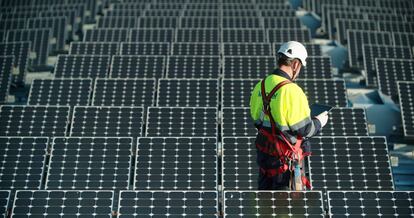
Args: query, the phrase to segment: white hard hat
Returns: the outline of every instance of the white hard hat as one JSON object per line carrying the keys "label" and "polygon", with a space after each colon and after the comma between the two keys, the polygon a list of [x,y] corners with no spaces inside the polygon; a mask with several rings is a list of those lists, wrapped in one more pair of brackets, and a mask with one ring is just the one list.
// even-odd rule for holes
{"label": "white hard hat", "polygon": [[306,49],[303,44],[300,43],[296,41],[290,41],[281,45],[281,46],[278,51],[278,53],[281,53],[285,55],[290,58],[296,58],[300,60],[302,64],[302,65],[306,67],[306,59],[308,56],[307,50]]}

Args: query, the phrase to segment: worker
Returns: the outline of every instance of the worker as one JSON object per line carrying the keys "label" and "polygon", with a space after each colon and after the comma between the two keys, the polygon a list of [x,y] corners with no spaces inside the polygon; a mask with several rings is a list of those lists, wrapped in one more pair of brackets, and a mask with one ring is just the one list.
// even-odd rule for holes
{"label": "worker", "polygon": [[[307,98],[304,92],[298,85],[294,83],[298,76],[302,67],[306,67],[306,59],[308,55],[305,47],[301,43],[294,41],[290,41],[281,45],[277,53],[277,62],[278,68],[274,70],[254,87],[250,99],[250,112],[253,120],[258,131],[255,143],[257,150],[257,163],[259,167],[258,190],[292,190],[292,160],[297,154],[301,160],[305,156],[310,155],[310,144],[307,139],[319,133],[321,128],[326,125],[328,118],[328,113],[326,112],[320,114],[315,117],[310,117],[310,110]],[[309,186],[309,181],[302,177],[304,185]],[[292,153],[290,148],[296,148]]]}

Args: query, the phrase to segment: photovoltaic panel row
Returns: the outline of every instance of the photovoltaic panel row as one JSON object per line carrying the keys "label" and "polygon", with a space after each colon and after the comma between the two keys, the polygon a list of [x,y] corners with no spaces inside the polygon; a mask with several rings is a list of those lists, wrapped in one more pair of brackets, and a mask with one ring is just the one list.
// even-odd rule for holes
{"label": "photovoltaic panel row", "polygon": [[296,29],[300,29],[301,28],[301,24],[300,19],[295,16],[291,17],[268,17],[263,19],[264,24],[264,28],[269,29],[288,28]]}
{"label": "photovoltaic panel row", "polygon": [[34,29],[49,28],[51,32],[50,35],[51,42],[50,45],[50,51],[55,54],[55,53],[64,51],[65,44],[68,37],[68,33],[66,29],[66,22],[67,22],[65,17],[59,17],[47,18],[41,17],[43,18],[33,18],[28,20],[27,22],[27,26],[26,28],[30,29]]}
{"label": "photovoltaic panel row", "polygon": [[414,23],[412,22],[391,21],[390,21],[389,20],[387,21],[379,21],[378,23],[380,32],[381,31],[398,32],[402,32],[413,33],[414,31]]}
{"label": "photovoltaic panel row", "polygon": [[9,94],[9,90],[11,85],[13,69],[15,68],[13,67],[14,61],[14,56],[0,56],[0,103],[2,103],[6,102]]}
{"label": "photovoltaic panel row", "polygon": [[10,19],[4,19],[0,20],[0,30],[5,31],[5,35],[7,32],[7,31],[15,29],[25,29],[27,26],[27,20],[22,18],[12,18]]}
{"label": "photovoltaic panel row", "polygon": [[0,129],[0,136],[45,136],[49,137],[56,136],[65,136],[67,130],[67,126],[69,122],[70,108],[69,106],[31,106],[9,105],[2,105],[0,108],[0,120],[3,125]]}
{"label": "photovoltaic panel row", "polygon": [[166,138],[157,137],[153,138],[138,138],[138,143],[137,147],[135,173],[134,190],[217,190],[218,172],[217,142],[215,137],[207,138],[192,137]]}
{"label": "photovoltaic panel row", "polygon": [[345,215],[351,217],[363,216],[368,217],[413,217],[412,207],[414,206],[413,198],[414,200],[414,193],[410,191],[328,191],[327,196],[328,194],[329,211],[330,217],[336,218],[337,217],[342,217]]}
{"label": "photovoltaic panel row", "polygon": [[234,28],[232,29],[228,28],[226,29],[222,29],[221,34],[221,41],[225,43],[261,43],[268,42],[268,40],[267,35],[265,30],[261,28],[253,29],[252,28],[248,29]]}
{"label": "photovoltaic panel row", "polygon": [[113,42],[72,42],[70,45],[69,54],[72,55],[115,55],[119,53],[119,47],[120,47],[119,43]]}
{"label": "photovoltaic panel row", "polygon": [[132,158],[133,138],[110,138],[80,137],[60,138],[58,137],[53,139],[45,189],[58,190],[69,190],[73,189],[82,190],[111,190],[128,189],[130,178],[132,162]]}
{"label": "photovoltaic panel row", "polygon": [[221,26],[221,22],[220,18],[216,17],[182,17],[180,20],[180,28],[220,28]]}
{"label": "photovoltaic panel row", "polygon": [[222,28],[263,28],[262,20],[256,17],[223,17],[222,20]]}
{"label": "photovoltaic panel row", "polygon": [[[336,21],[339,19],[348,20],[358,20],[362,21],[366,20],[366,16],[364,14],[356,12],[355,12],[353,8],[352,11],[344,11],[344,9],[341,9],[337,10],[332,10],[327,14],[328,18],[327,23],[325,29],[329,34],[330,38],[333,39],[335,38],[335,31],[337,34],[339,30],[336,25]],[[346,35],[346,30],[345,33]]]}
{"label": "photovoltaic panel row", "polygon": [[70,136],[89,136],[100,137],[98,136],[107,137],[138,137],[142,135],[142,130],[144,115],[144,107],[139,107],[125,106],[121,107],[113,106],[75,106],[72,118],[72,124],[70,132]]}
{"label": "photovoltaic panel row", "polygon": [[173,43],[172,46],[172,55],[177,56],[207,56],[220,56],[221,54],[221,47],[220,43]]}
{"label": "photovoltaic panel row", "polygon": [[0,168],[0,189],[3,190],[32,189],[41,189],[42,182],[46,163],[46,159],[48,144],[48,137],[0,137],[0,143],[1,147],[0,152],[0,161],[1,159]]}
{"label": "photovoltaic panel row", "polygon": [[257,130],[254,125],[254,121],[251,118],[250,113],[250,109],[246,107],[222,107],[221,133],[222,137],[239,136],[257,136]]}
{"label": "photovoltaic panel row", "polygon": [[331,58],[329,57],[317,56],[311,56],[306,59],[307,64],[306,67],[302,68],[299,77],[303,79],[316,79],[320,78],[329,79],[333,77],[331,69],[332,67],[331,62]]}
{"label": "photovoltaic panel row", "polygon": [[355,67],[363,67],[364,60],[363,51],[363,44],[392,45],[393,41],[392,36],[389,32],[371,31],[352,30],[347,30],[348,48],[348,55],[349,65]]}
{"label": "photovoltaic panel row", "polygon": [[321,191],[244,191],[224,191],[224,217],[232,218],[239,217],[316,217],[325,217],[325,212],[324,210]]}
{"label": "photovoltaic panel row", "polygon": [[123,55],[161,55],[165,56],[170,55],[170,49],[171,51],[170,45],[169,43],[159,42],[145,42],[141,43],[127,42],[122,42],[120,48],[120,54]]}
{"label": "photovoltaic panel row", "polygon": [[[304,42],[306,43],[302,43],[305,47],[308,53],[308,56],[322,56],[322,50],[320,45],[319,44],[311,43],[307,42],[309,43]],[[283,43],[272,43],[272,47],[274,52],[275,52],[275,55],[277,55],[277,52]]]}
{"label": "photovoltaic panel row", "polygon": [[218,133],[217,129],[218,119],[218,112],[216,107],[149,107],[147,112],[146,131],[146,136],[171,136],[182,137],[191,136],[216,137]]}
{"label": "photovoltaic panel row", "polygon": [[96,79],[94,89],[92,101],[92,106],[150,106],[154,105],[155,101],[155,94],[156,80],[154,79],[121,78],[113,79],[99,78],[101,79]]}
{"label": "photovoltaic panel row", "polygon": [[[144,13],[145,12],[135,9],[131,8],[125,9],[115,9],[115,7],[121,5],[121,4],[114,4],[114,9],[106,11],[105,16],[106,17],[114,18],[115,17],[135,17],[137,18],[143,15]],[[129,6],[126,4],[122,4],[123,7],[124,6]],[[139,4],[131,4],[131,6],[137,5]],[[106,24],[101,24],[102,25],[107,25],[105,21],[104,23]],[[98,26],[100,21],[98,19]],[[108,24],[112,26],[114,24]],[[136,25],[135,23],[134,28]],[[137,21],[132,21],[135,22]],[[102,21],[100,22],[102,23]],[[110,21],[109,23],[111,23]]]}
{"label": "photovoltaic panel row", "polygon": [[191,28],[187,28],[185,29],[177,29],[174,37],[176,43],[177,42],[203,42],[207,43],[208,42],[220,42],[221,38],[220,31],[218,28],[213,29],[211,28],[196,28],[198,29]]}
{"label": "photovoltaic panel row", "polygon": [[[174,41],[175,35],[175,30],[171,28],[141,28],[139,29],[131,29],[130,32],[130,36],[129,38],[131,42],[170,42]],[[185,40],[184,40],[184,42],[189,42]]]}
{"label": "photovoltaic panel row", "polygon": [[376,69],[377,73],[377,78],[379,90],[383,93],[396,99],[398,95],[397,84],[397,80],[404,81],[414,81],[414,60],[407,59],[387,58],[375,58]]}
{"label": "photovoltaic panel row", "polygon": [[109,75],[112,78],[160,78],[164,77],[164,73],[166,64],[166,57],[162,56],[144,55],[122,55],[120,56],[114,56],[111,65],[111,69]]}
{"label": "photovoltaic panel row", "polygon": [[86,42],[124,42],[128,41],[129,33],[129,29],[123,28],[99,28],[97,29],[92,29],[86,30],[85,35],[83,41]]}
{"label": "photovoltaic panel row", "polygon": [[218,191],[121,191],[118,207],[119,209],[117,218],[132,217],[180,217],[184,216],[193,217],[205,217],[210,218],[215,217],[219,217],[218,195]]}
{"label": "photovoltaic panel row", "polygon": [[283,43],[287,41],[289,41],[310,42],[311,38],[311,37],[310,33],[308,29],[304,29],[286,28],[280,28],[276,29],[268,29],[267,31],[269,42],[274,43]]}
{"label": "photovoltaic panel row", "polygon": [[219,103],[219,79],[161,79],[158,81],[157,100],[157,106],[184,107],[216,107]]}
{"label": "photovoltaic panel row", "polygon": [[309,104],[316,103],[329,105],[337,107],[345,107],[348,105],[348,101],[346,89],[346,85],[344,80],[330,79],[298,79],[296,82],[304,91],[308,98]]}
{"label": "photovoltaic panel row", "polygon": [[112,191],[83,191],[49,190],[24,191],[20,190],[16,192],[15,199],[13,203],[13,208],[11,212],[11,217],[17,218],[18,217],[55,217],[59,216],[78,217],[112,217],[112,211],[114,192]]}
{"label": "photovoltaic panel row", "polygon": [[0,190],[0,216],[5,217],[7,217],[8,211],[9,200],[11,193],[11,191],[9,190]]}
{"label": "photovoltaic panel row", "polygon": [[267,43],[224,43],[223,46],[223,55],[226,56],[272,56],[273,54],[271,46],[271,44]]}
{"label": "photovoltaic panel row", "polygon": [[296,12],[294,10],[290,9],[284,9],[286,10],[279,9],[273,10],[275,9],[266,8],[264,8],[260,10],[260,16],[265,17],[263,18],[270,17],[294,17],[296,16]]}
{"label": "photovoltaic panel row", "polygon": [[124,16],[105,16],[98,19],[97,24],[97,28],[135,28],[137,25],[138,18],[134,16],[128,16],[122,15]]}
{"label": "photovoltaic panel row", "polygon": [[89,99],[91,95],[92,91],[92,79],[68,79],[34,79],[31,85],[30,91],[28,99],[28,105],[65,105],[69,106],[84,105],[89,105]]}
{"label": "photovoltaic panel row", "polygon": [[[153,25],[158,27],[158,22],[154,22],[155,19],[155,21],[157,21],[161,20],[156,18],[161,17],[167,17],[174,20],[172,25],[171,22],[166,22],[164,18],[163,25],[161,26],[165,25],[169,27],[175,26],[175,27],[179,26],[179,18],[182,14],[184,12],[180,9],[148,9],[143,12],[143,16],[138,20],[138,26],[142,25],[147,26],[145,25],[151,26]],[[145,18],[155,18],[150,20],[152,20],[153,21],[148,21],[148,19],[143,19]],[[147,22],[149,23],[147,25],[146,21]],[[168,23],[167,25],[164,23]]]}
{"label": "photovoltaic panel row", "polygon": [[397,86],[398,90],[400,107],[401,108],[402,120],[404,131],[404,135],[407,137],[413,137],[414,135],[414,100],[413,102],[414,96],[414,82],[410,81],[410,82],[399,81],[398,83],[397,81]]}
{"label": "photovoltaic panel row", "polygon": [[169,78],[218,78],[220,74],[221,64],[220,56],[169,56],[168,59],[166,77]]}
{"label": "photovoltaic panel row", "polygon": [[337,38],[339,42],[343,45],[347,44],[347,31],[348,29],[357,30],[368,30],[373,31],[378,30],[378,25],[376,21],[363,20],[353,19],[336,19],[335,21],[335,25],[337,34]]}
{"label": "photovoltaic panel row", "polygon": [[257,150],[256,152],[255,142],[256,136],[252,137],[247,137],[237,136],[235,137],[223,137],[222,142],[222,186],[224,190],[257,190],[258,188],[257,184],[258,184],[259,169],[256,160]]}
{"label": "photovoltaic panel row", "polygon": [[412,49],[407,46],[400,46],[378,45],[374,45],[364,44],[363,46],[364,68],[366,72],[366,83],[369,85],[377,86],[377,79],[378,75],[375,62],[375,58],[391,58],[412,59]]}
{"label": "photovoltaic panel row", "polygon": [[102,78],[107,77],[110,64],[111,60],[111,56],[107,55],[59,55],[55,67],[54,72],[55,78]]}
{"label": "photovoltaic panel row", "polygon": [[397,46],[414,46],[414,33],[407,33],[393,32],[392,35],[394,40],[394,44]]}
{"label": "photovoltaic panel row", "polygon": [[47,65],[47,58],[49,54],[50,44],[51,33],[51,29],[37,28],[39,29],[24,29],[12,30],[8,31],[6,42],[10,42],[31,41],[31,52],[33,52],[34,58],[30,60],[30,65],[32,68],[36,68],[40,67],[41,68]]}
{"label": "photovoltaic panel row", "polygon": [[349,137],[351,136],[343,137],[333,136],[331,137],[314,137],[310,139],[312,147],[312,154],[309,159],[310,171],[310,178],[314,189],[319,190],[392,190],[394,189],[391,169],[389,159],[386,139],[383,137]]}
{"label": "photovoltaic panel row", "polygon": [[221,101],[223,107],[249,107],[249,104],[251,93],[255,86],[260,80],[261,79],[228,79],[224,78],[222,81],[222,85],[221,89],[222,97]]}
{"label": "photovoltaic panel row", "polygon": [[276,65],[276,61],[274,56],[225,56],[223,59],[223,68],[224,78],[262,78],[270,73],[275,69]]}
{"label": "photovoltaic panel row", "polygon": [[47,18],[62,17],[66,18],[66,23],[64,27],[62,27],[66,29],[68,35],[67,39],[72,40],[74,40],[76,33],[80,28],[80,24],[77,20],[79,16],[79,12],[75,9],[69,9],[65,10],[47,11],[41,11],[39,15],[40,17]]}

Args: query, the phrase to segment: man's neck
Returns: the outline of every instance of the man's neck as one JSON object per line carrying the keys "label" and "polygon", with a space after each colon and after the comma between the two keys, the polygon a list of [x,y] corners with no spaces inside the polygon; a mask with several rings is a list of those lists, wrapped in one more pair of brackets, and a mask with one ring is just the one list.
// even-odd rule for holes
{"label": "man's neck", "polygon": [[287,66],[283,66],[285,65],[279,67],[279,69],[283,71],[287,74],[288,74],[291,79],[293,79],[293,73],[291,68]]}

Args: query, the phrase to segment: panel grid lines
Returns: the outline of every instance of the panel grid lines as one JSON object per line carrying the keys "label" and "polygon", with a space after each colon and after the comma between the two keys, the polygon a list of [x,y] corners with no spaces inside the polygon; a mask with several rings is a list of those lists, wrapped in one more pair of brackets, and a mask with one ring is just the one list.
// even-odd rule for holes
{"label": "panel grid lines", "polygon": [[3,103],[7,101],[11,84],[12,80],[13,67],[14,61],[14,56],[0,56],[0,103]]}
{"label": "panel grid lines", "polygon": [[109,73],[111,78],[163,78],[165,73],[165,68],[167,60],[165,56],[155,55],[119,55],[112,58],[111,68]]}
{"label": "panel grid lines", "polygon": [[399,97],[399,104],[400,104],[402,120],[404,132],[405,137],[414,138],[414,118],[413,120],[414,114],[414,101],[413,103],[414,95],[414,81],[398,81],[397,84],[398,91]]}

